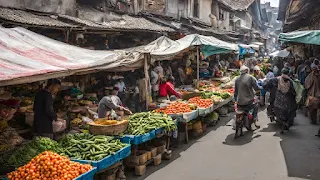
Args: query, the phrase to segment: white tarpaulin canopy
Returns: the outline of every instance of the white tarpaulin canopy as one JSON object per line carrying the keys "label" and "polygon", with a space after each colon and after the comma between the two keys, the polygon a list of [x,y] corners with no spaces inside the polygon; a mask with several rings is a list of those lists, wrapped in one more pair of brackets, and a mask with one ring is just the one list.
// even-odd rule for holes
{"label": "white tarpaulin canopy", "polygon": [[16,28],[4,28],[0,27],[0,86],[12,85],[16,84],[27,83],[54,78],[72,75],[79,73],[93,72],[101,70],[112,71],[127,71],[137,69],[143,67],[144,57],[144,53],[150,53],[153,59],[159,60],[170,59],[184,50],[192,46],[203,45],[202,47],[206,47],[201,51],[213,54],[225,53],[233,51],[238,51],[238,45],[225,42],[213,37],[198,35],[189,35],[179,40],[174,41],[166,37],[161,37],[147,45],[138,47],[121,50],[106,51],[90,50],[70,45],[54,40],[20,27]]}
{"label": "white tarpaulin canopy", "polygon": [[33,82],[57,77],[68,76],[80,72],[98,70],[126,71],[142,67],[143,63],[143,54],[141,57],[141,53],[137,52],[132,49],[117,51],[105,51],[89,50],[66,44],[18,27],[19,28],[0,28],[0,86]]}
{"label": "white tarpaulin canopy", "polygon": [[276,51],[270,54],[269,56],[278,57],[284,57],[282,58],[287,57],[288,57],[290,53],[290,52],[284,49],[285,50]]}
{"label": "white tarpaulin canopy", "polygon": [[237,44],[230,43],[223,41],[211,36],[206,36],[195,34],[191,34],[193,35],[188,35],[178,40],[174,41],[173,41],[169,39],[162,39],[161,43],[159,44],[158,42],[159,48],[154,48],[150,53],[152,57],[153,58],[157,60],[171,59],[172,58],[176,55],[180,53],[184,50],[190,47],[195,46],[203,45],[202,51],[206,57],[207,56],[214,54],[226,53],[234,51],[238,51],[239,49]]}

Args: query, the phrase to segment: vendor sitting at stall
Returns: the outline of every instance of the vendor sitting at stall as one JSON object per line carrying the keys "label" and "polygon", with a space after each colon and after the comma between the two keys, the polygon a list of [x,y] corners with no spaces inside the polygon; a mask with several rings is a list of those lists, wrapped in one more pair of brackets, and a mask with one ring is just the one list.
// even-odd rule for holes
{"label": "vendor sitting at stall", "polygon": [[171,77],[169,77],[167,81],[164,79],[162,79],[160,84],[159,87],[159,93],[160,97],[167,97],[165,98],[169,99],[171,95],[172,97],[172,95],[178,97],[176,98],[180,98],[183,96],[180,93],[175,90],[174,83],[174,79],[171,75]]}
{"label": "vendor sitting at stall", "polygon": [[128,114],[132,114],[132,112],[128,109],[123,107],[120,99],[118,96],[119,87],[114,87],[111,95],[103,97],[100,101],[98,107],[98,117],[101,118],[105,118],[107,117],[107,113],[112,111],[110,110],[112,110],[116,111],[117,115],[122,116],[123,116],[123,111],[127,113]]}
{"label": "vendor sitting at stall", "polygon": [[53,107],[53,95],[56,95],[59,90],[61,86],[61,82],[57,79],[49,79],[47,83],[46,87],[38,92],[37,93],[35,97],[34,106],[33,108],[34,112],[34,120],[33,125],[35,136],[39,136],[48,137],[52,139],[53,139],[53,126],[52,122],[57,120],[57,115]]}

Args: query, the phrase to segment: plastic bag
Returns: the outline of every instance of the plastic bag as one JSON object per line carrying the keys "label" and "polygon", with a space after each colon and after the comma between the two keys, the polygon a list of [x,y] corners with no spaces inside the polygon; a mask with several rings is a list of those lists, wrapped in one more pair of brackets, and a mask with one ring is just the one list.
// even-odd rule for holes
{"label": "plastic bag", "polygon": [[93,121],[93,120],[87,117],[83,116],[82,117],[82,121],[86,123],[94,122]]}
{"label": "plastic bag", "polygon": [[53,126],[53,132],[60,132],[65,130],[66,128],[66,120],[60,119],[56,120],[58,121],[54,121],[52,122]]}

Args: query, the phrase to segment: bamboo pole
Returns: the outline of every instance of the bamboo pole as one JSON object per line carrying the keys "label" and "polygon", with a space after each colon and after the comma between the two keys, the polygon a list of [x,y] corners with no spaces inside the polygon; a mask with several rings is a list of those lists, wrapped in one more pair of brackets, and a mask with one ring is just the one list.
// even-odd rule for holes
{"label": "bamboo pole", "polygon": [[200,76],[199,78],[200,68],[200,55],[199,48],[201,47],[197,46],[197,77],[196,88],[199,88],[199,84]]}
{"label": "bamboo pole", "polygon": [[145,91],[146,89],[146,110],[148,110],[150,98],[149,91],[149,81],[148,66],[148,60],[150,57],[150,55],[146,53],[144,55],[144,70],[146,82]]}

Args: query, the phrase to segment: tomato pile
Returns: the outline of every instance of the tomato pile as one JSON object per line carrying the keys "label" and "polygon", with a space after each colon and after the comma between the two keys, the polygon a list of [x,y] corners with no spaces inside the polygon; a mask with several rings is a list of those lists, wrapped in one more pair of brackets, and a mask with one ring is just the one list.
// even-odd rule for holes
{"label": "tomato pile", "polygon": [[185,113],[193,111],[192,110],[188,104],[181,102],[174,102],[170,104],[164,109],[158,109],[153,112],[168,114],[180,114]]}
{"label": "tomato pile", "polygon": [[234,88],[229,88],[231,89],[225,89],[221,91],[226,92],[227,92],[231,94],[234,94]]}
{"label": "tomato pile", "polygon": [[70,161],[67,157],[61,156],[57,154],[50,151],[45,151],[34,158],[27,164],[19,168],[15,171],[8,174],[8,179],[11,180],[71,180],[76,178],[82,174],[87,172],[92,169],[92,165],[86,165],[75,162]]}
{"label": "tomato pile", "polygon": [[201,98],[199,95],[198,97],[194,97],[188,100],[188,103],[193,104],[201,108],[206,108],[210,107],[213,103],[214,102],[210,99],[201,99]]}

